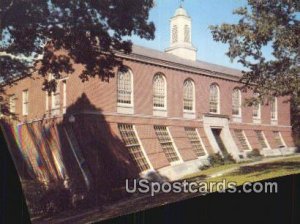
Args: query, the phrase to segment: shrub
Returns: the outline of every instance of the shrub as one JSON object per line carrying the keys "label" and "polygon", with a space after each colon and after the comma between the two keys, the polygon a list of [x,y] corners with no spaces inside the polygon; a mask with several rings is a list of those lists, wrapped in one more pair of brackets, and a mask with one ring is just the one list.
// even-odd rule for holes
{"label": "shrub", "polygon": [[225,163],[223,158],[219,152],[212,155],[209,155],[208,159],[211,165],[211,166],[224,165]]}
{"label": "shrub", "polygon": [[64,210],[68,209],[72,206],[70,202],[71,196],[70,192],[61,185],[57,184],[52,184],[47,188],[41,183],[33,181],[23,181],[24,190],[26,194],[27,204],[28,202],[28,208],[33,216],[45,216]]}
{"label": "shrub", "polygon": [[260,150],[256,148],[255,147],[252,151],[247,154],[249,158],[258,158],[262,157],[260,153]]}

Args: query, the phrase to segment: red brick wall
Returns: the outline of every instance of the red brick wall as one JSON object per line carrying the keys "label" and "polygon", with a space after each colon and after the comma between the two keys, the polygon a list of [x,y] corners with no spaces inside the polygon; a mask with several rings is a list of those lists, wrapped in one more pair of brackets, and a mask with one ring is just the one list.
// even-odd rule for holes
{"label": "red brick wall", "polygon": [[[116,135],[120,137],[117,129],[116,123],[131,123],[135,124],[140,138],[150,160],[155,169],[169,165],[155,134],[153,125],[164,125],[169,126],[174,141],[184,161],[197,158],[184,132],[184,127],[194,127],[198,128],[199,133],[208,152],[212,153],[211,147],[203,129],[201,119],[203,115],[209,111],[209,86],[213,83],[218,83],[220,90],[221,114],[228,115],[231,120],[232,104],[232,90],[241,84],[237,82],[179,71],[174,69],[126,60],[125,64],[132,70],[134,87],[134,110],[135,116],[116,114],[117,109],[116,78],[111,78],[108,82],[102,81],[98,78],[92,78],[83,84],[78,77],[83,66],[75,65],[75,72],[67,80],[67,105],[70,109],[67,113],[85,110],[104,113],[104,117],[111,127],[112,132]],[[291,135],[290,122],[290,106],[286,98],[278,98],[278,124],[282,126],[270,126],[270,109],[269,105],[263,105],[261,110],[262,112],[261,120],[263,125],[254,125],[252,119],[252,108],[248,107],[243,107],[242,112],[242,125],[230,123],[231,128],[238,127],[244,130],[249,142],[253,148],[260,148],[255,134],[253,130],[258,129],[264,131],[269,143],[272,147],[275,145],[272,130],[279,130],[288,146],[294,146]],[[19,81],[13,86],[5,89],[8,96],[14,92],[17,96],[16,111],[20,121],[36,119],[41,119],[45,113],[45,92],[41,91],[43,78],[33,75],[34,79],[27,78]],[[152,86],[153,77],[158,71],[165,75],[167,83],[167,102],[168,118],[157,118],[153,117],[153,108],[152,97],[153,93]],[[196,120],[191,120],[183,119],[183,83],[186,78],[194,79],[196,98]],[[26,117],[22,116],[22,90],[29,89],[29,115]],[[253,94],[249,91],[242,93],[242,101]],[[61,93],[63,92],[61,84]],[[63,100],[61,97],[61,105]]]}

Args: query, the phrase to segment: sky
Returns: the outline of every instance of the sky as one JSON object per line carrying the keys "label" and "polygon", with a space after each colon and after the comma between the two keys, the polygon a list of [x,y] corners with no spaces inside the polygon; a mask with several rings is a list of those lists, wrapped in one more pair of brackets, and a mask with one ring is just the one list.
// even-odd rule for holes
{"label": "sky", "polygon": [[[227,45],[213,41],[212,35],[208,27],[211,25],[216,25],[224,23],[237,23],[240,17],[232,14],[233,10],[242,6],[246,6],[247,0],[241,0],[185,0],[182,5],[192,19],[192,43],[198,50],[196,59],[225,66],[233,68],[243,69],[242,65],[235,62],[231,63],[229,58],[225,54],[228,49],[228,45]],[[135,37],[132,38],[133,43],[139,45],[155,49],[162,51],[169,46],[169,20],[173,15],[180,4],[181,0],[155,0],[156,4],[154,8],[150,12],[150,21],[153,21],[156,27],[155,35],[155,39],[151,41],[142,39]]]}

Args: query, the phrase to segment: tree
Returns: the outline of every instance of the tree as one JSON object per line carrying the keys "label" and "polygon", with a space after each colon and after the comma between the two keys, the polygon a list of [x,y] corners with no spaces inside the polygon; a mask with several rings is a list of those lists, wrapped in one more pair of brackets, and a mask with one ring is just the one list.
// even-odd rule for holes
{"label": "tree", "polygon": [[[124,68],[121,60],[116,57],[116,52],[122,52],[126,54],[131,52],[132,42],[128,39],[132,35],[136,35],[142,38],[149,39],[153,39],[155,28],[153,23],[148,21],[149,15],[149,11],[154,5],[153,0],[74,0],[67,1],[54,0],[1,0],[0,19],[0,30],[1,34],[0,51],[0,79],[7,84],[11,84],[16,76],[29,76],[36,72],[44,78],[44,89],[50,91],[55,90],[56,84],[55,79],[59,79],[63,72],[71,74],[74,70],[72,66],[73,62],[83,64],[85,68],[80,75],[81,81],[86,81],[91,77],[99,77],[103,80],[107,80],[114,75],[113,70],[115,67]],[[48,81],[46,77],[49,73],[53,74],[54,80]],[[62,50],[66,50],[67,54],[55,54]]]}
{"label": "tree", "polygon": [[[300,61],[300,25],[299,18],[300,4],[299,0],[274,0],[270,1],[256,0],[248,0],[248,6],[239,8],[233,12],[241,17],[237,24],[224,24],[210,27],[214,40],[230,45],[227,54],[231,60],[237,59],[246,69],[243,73],[242,80],[245,88],[249,88],[259,93],[261,100],[268,96],[292,96],[296,98],[300,98],[300,71],[299,67]],[[267,48],[272,48],[272,57],[268,59],[263,51]]]}
{"label": "tree", "polygon": [[[248,105],[268,100],[273,96],[289,96],[291,100],[291,107],[292,123],[293,129],[300,140],[300,64],[300,24],[299,20],[300,0],[273,0],[269,1],[257,0],[248,0],[248,6],[239,8],[233,12],[241,17],[237,24],[224,24],[210,27],[214,40],[230,45],[227,54],[231,60],[237,59],[246,69],[241,80],[244,84],[244,89],[251,89],[259,94],[258,99],[252,98],[247,101]],[[267,48],[272,48],[272,57],[268,59],[263,51]]]}

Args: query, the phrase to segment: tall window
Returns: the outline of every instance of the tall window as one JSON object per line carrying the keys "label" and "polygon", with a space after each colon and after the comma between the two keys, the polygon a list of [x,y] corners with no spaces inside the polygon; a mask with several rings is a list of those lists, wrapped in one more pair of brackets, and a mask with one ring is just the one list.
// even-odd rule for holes
{"label": "tall window", "polygon": [[216,84],[212,84],[210,87],[209,104],[209,112],[214,113],[220,113],[220,97],[219,88]]}
{"label": "tall window", "polygon": [[133,90],[132,81],[132,74],[130,70],[129,70],[125,72],[118,72],[118,80],[117,78],[118,84],[117,82],[118,94],[117,99],[118,103],[123,104],[132,105],[132,95],[133,93],[132,88]]}
{"label": "tall window", "polygon": [[9,109],[10,113],[15,113],[16,111],[16,96],[15,95],[11,95],[9,98]]}
{"label": "tall window", "polygon": [[157,74],[154,76],[153,83],[153,107],[156,108],[166,109],[166,97],[167,93],[166,88],[166,84],[165,77],[161,74]]}
{"label": "tall window", "polygon": [[250,146],[247,141],[245,134],[243,131],[244,130],[238,129],[234,129],[234,133],[240,144],[241,148],[241,150],[251,150]]}
{"label": "tall window", "polygon": [[184,110],[189,111],[194,111],[195,93],[194,84],[192,80],[189,79],[184,82],[184,90],[183,88],[184,96]]}
{"label": "tall window", "polygon": [[63,114],[67,113],[66,112],[67,102],[67,80],[63,80]]}
{"label": "tall window", "polygon": [[172,28],[172,43],[176,43],[178,40],[178,30],[177,25],[174,25]]}
{"label": "tall window", "polygon": [[190,29],[188,25],[185,25],[184,28],[184,42],[185,42],[189,43],[190,41]]}
{"label": "tall window", "polygon": [[122,138],[125,144],[125,145],[129,152],[132,158],[136,163],[140,171],[144,171],[145,170],[150,169],[149,163],[148,163],[142,150],[142,148],[138,139],[138,137],[135,132],[133,125],[129,124],[118,124],[118,127]]}
{"label": "tall window", "polygon": [[260,130],[255,130],[255,131],[258,141],[260,144],[262,148],[268,148],[268,145],[265,138],[264,133]]}
{"label": "tall window", "polygon": [[29,94],[28,90],[24,90],[22,93],[22,114],[24,115],[28,115],[29,107]]}
{"label": "tall window", "polygon": [[277,99],[276,97],[272,97],[271,102],[270,100],[271,114],[271,119],[273,120],[277,120]]}
{"label": "tall window", "polygon": [[199,136],[196,129],[194,128],[187,128],[186,126],[185,131],[186,133],[188,138],[190,141],[194,151],[197,156],[198,157],[206,155],[203,147]]}
{"label": "tall window", "polygon": [[232,97],[232,114],[236,116],[241,116],[241,91],[237,88],[233,90]]}
{"label": "tall window", "polygon": [[59,115],[60,109],[60,105],[61,101],[60,96],[61,98],[60,91],[60,82],[58,82],[56,88],[56,89],[53,93],[52,91],[51,111],[52,115]]}
{"label": "tall window", "polygon": [[[253,106],[253,118],[260,119],[261,115],[261,104],[259,102],[255,102],[255,104]],[[254,97],[258,97],[258,94],[255,94]]]}
{"label": "tall window", "polygon": [[165,154],[167,159],[170,163],[174,162],[179,161],[179,158],[176,152],[175,147],[172,140],[168,130],[166,126],[154,126],[155,131],[161,146]]}

